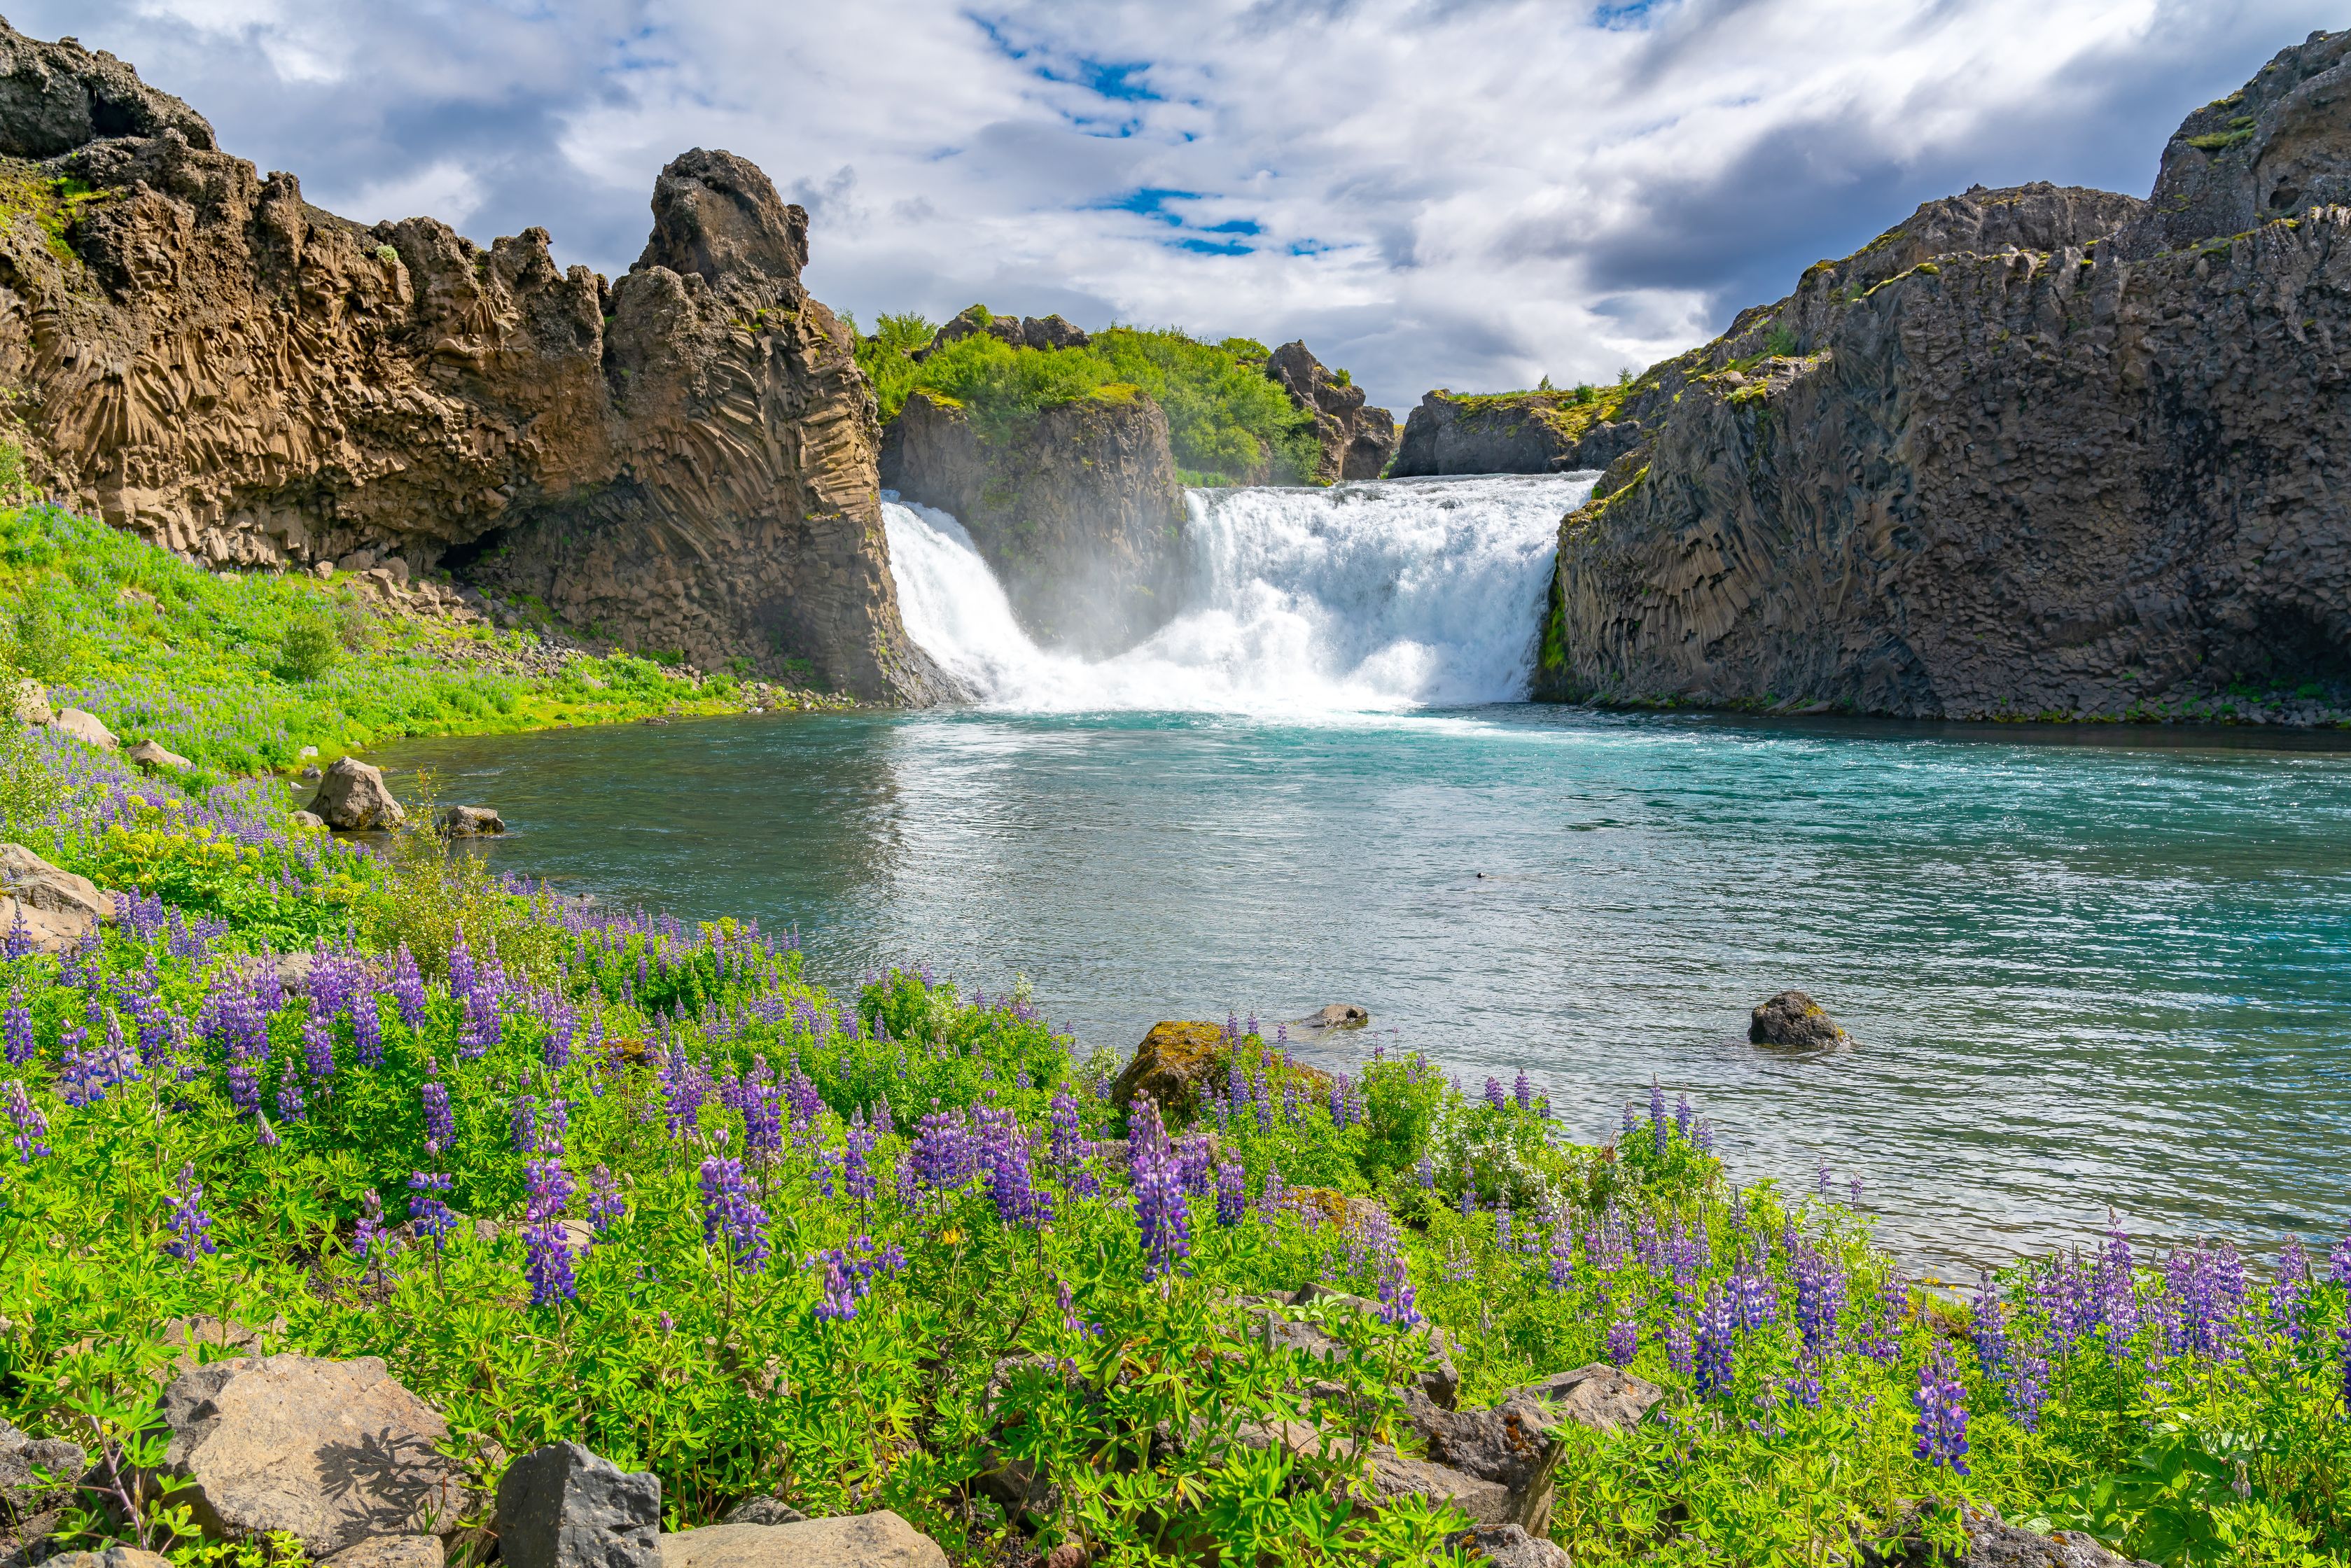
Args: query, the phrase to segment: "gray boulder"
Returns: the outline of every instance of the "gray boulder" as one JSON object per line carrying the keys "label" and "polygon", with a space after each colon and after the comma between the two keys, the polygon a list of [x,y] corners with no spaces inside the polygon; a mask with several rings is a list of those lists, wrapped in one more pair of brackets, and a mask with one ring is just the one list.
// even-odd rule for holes
{"label": "gray boulder", "polygon": [[1306,1018],[1296,1021],[1305,1027],[1319,1030],[1358,1030],[1367,1027],[1372,1019],[1367,1009],[1357,1004],[1328,1004]]}
{"label": "gray boulder", "polygon": [[78,1445],[58,1438],[35,1438],[0,1419],[0,1513],[5,1513],[5,1532],[12,1545],[28,1546],[51,1533],[87,1466],[87,1456]]}
{"label": "gray boulder", "polygon": [[130,760],[143,767],[185,772],[193,766],[190,759],[171,751],[153,739],[141,740],[126,754]]}
{"label": "gray boulder", "polygon": [[74,739],[100,749],[112,750],[120,745],[117,738],[95,715],[78,708],[67,708],[58,713],[53,723],[53,727]]}
{"label": "gray boulder", "polygon": [[660,1568],[661,1484],[653,1473],[627,1472],[577,1443],[562,1442],[542,1448],[511,1461],[496,1487],[496,1515],[500,1556],[512,1568]]}
{"label": "gray boulder", "polygon": [[1784,1047],[1830,1049],[1850,1046],[1852,1038],[1806,993],[1791,990],[1778,993],[1752,1010],[1748,1038],[1754,1043]]}
{"label": "gray boulder", "polygon": [[1859,1543],[1857,1556],[1864,1568],[2155,1568],[2152,1563],[2126,1559],[2085,1533],[2059,1530],[2047,1536],[2007,1523],[1994,1511],[1962,1502],[1959,1512],[1968,1544],[1963,1556],[1938,1550],[1928,1542],[1921,1525],[1928,1505],[1911,1504],[1892,1533],[1892,1544],[1884,1546],[1865,1541]]}
{"label": "gray boulder", "polygon": [[380,1357],[334,1361],[285,1354],[217,1361],[181,1374],[163,1391],[160,1416],[170,1435],[162,1469],[188,1489],[181,1494],[207,1535],[241,1540],[281,1530],[294,1536],[311,1558],[320,1561],[376,1537],[453,1533],[469,1501],[460,1465],[438,1452],[449,1431],[442,1416],[392,1377]]}
{"label": "gray boulder", "polygon": [[501,817],[494,809],[475,806],[451,806],[443,811],[438,823],[442,834],[448,837],[467,837],[503,834],[507,830]]}
{"label": "gray boulder", "polygon": [[1530,1535],[1524,1529],[1515,1523],[1461,1531],[1447,1538],[1447,1544],[1475,1563],[1492,1563],[1498,1568],[1571,1568],[1573,1560],[1566,1551],[1547,1539]]}
{"label": "gray boulder", "polygon": [[327,824],[323,818],[308,810],[297,810],[290,814],[289,821],[294,827],[313,830],[326,830]]}
{"label": "gray boulder", "polygon": [[114,895],[98,888],[90,880],[54,865],[22,845],[0,842],[0,937],[21,929],[25,937],[42,952],[62,952],[78,944],[95,925],[116,918]]}
{"label": "gray boulder", "polygon": [[[1274,1312],[1260,1313],[1266,1322],[1255,1331],[1277,1347],[1297,1349],[1319,1360],[1343,1359],[1349,1354],[1343,1343],[1318,1323],[1292,1320]],[[1450,1356],[1453,1342],[1442,1328],[1431,1326],[1424,1330],[1428,1341],[1430,1365],[1413,1378],[1410,1387],[1437,1407],[1450,1410],[1457,1402],[1459,1381],[1458,1370]],[[1320,1304],[1326,1314],[1335,1309],[1348,1310],[1375,1317],[1380,1306],[1373,1300],[1334,1291],[1318,1282],[1311,1282],[1297,1292],[1291,1304],[1300,1307]]]}
{"label": "gray boulder", "polygon": [[1375,1510],[1409,1495],[1456,1506],[1478,1526],[1489,1527],[1510,1523],[1517,1500],[1506,1487],[1427,1459],[1415,1458],[1381,1446],[1371,1452],[1363,1483],[1352,1492],[1355,1500]]}
{"label": "gray boulder", "polygon": [[405,822],[405,812],[389,790],[380,768],[349,757],[340,758],[329,768],[309,810],[336,831],[355,831],[392,829]]}
{"label": "gray boulder", "polygon": [[118,1545],[100,1551],[77,1551],[42,1559],[44,1568],[173,1568],[171,1560],[162,1554],[137,1548]]}
{"label": "gray boulder", "polygon": [[1524,1398],[1541,1405],[1553,1422],[1569,1421],[1597,1430],[1622,1434],[1637,1426],[1664,1397],[1663,1390],[1615,1367],[1596,1363],[1509,1390],[1504,1400]]}
{"label": "gray boulder", "polygon": [[723,1524],[663,1535],[660,1539],[663,1568],[946,1568],[947,1559],[941,1548],[893,1511],[882,1511],[776,1525]]}

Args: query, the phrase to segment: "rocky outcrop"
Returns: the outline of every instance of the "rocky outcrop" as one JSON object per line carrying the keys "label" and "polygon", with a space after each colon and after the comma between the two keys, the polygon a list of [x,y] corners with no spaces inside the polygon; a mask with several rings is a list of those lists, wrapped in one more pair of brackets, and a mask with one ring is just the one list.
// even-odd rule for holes
{"label": "rocky outcrop", "polygon": [[1186,1124],[1200,1113],[1202,1090],[1207,1083],[1227,1038],[1222,1028],[1210,1022],[1165,1020],[1148,1030],[1132,1058],[1111,1085],[1111,1103],[1128,1106],[1139,1093],[1156,1101],[1165,1123],[1171,1126]]}
{"label": "rocky outcrop", "polygon": [[2351,718],[2351,382],[2336,346],[2351,335],[2351,208],[2325,205],[2214,234],[2211,215],[2275,200],[2290,165],[2297,194],[2351,171],[2351,104],[2338,89],[2345,36],[2325,35],[2280,55],[2239,100],[2244,141],[2199,149],[2206,131],[2174,139],[2157,203],[2040,184],[1932,202],[1855,256],[1810,268],[1789,298],[1743,313],[1722,340],[1647,371],[1626,396],[1643,442],[1611,465],[1592,502],[1564,522],[1535,689],[1540,698],[1836,709],[1917,717],[2254,716],[2300,724]]}
{"label": "rocky outcrop", "polygon": [[1285,390],[1295,407],[1313,417],[1320,455],[1312,479],[1319,484],[1379,478],[1396,452],[1397,432],[1393,416],[1387,409],[1366,406],[1363,390],[1334,377],[1308,350],[1301,340],[1277,348],[1266,361],[1265,373]]}
{"label": "rocky outcrop", "polygon": [[496,1525],[500,1559],[513,1568],[663,1568],[659,1541],[662,1490],[658,1476],[646,1472],[628,1472],[576,1443],[565,1442],[546,1446],[510,1462],[496,1488]]}
{"label": "rocky outcrop", "polygon": [[360,227],[306,204],[293,174],[269,174],[216,150],[209,126],[111,59],[0,29],[0,383],[13,390],[35,480],[58,500],[214,564],[310,565],[361,556],[466,568],[538,594],[560,615],[632,647],[674,651],[712,668],[732,659],[870,698],[921,701],[937,690],[928,662],[906,642],[888,573],[875,471],[879,427],[845,328],[801,287],[807,217],[743,159],[696,149],[662,172],[645,255],[617,282],[552,262],[546,231],[533,227],[483,250],[429,217]]}
{"label": "rocky outcrop", "polygon": [[974,304],[940,329],[930,343],[910,356],[918,362],[944,346],[974,335],[987,335],[1012,348],[1053,350],[1087,347],[1091,340],[1088,333],[1056,314],[1041,319],[992,315],[984,305]]}
{"label": "rocky outcrop", "polygon": [[387,831],[403,824],[406,812],[391,791],[379,768],[346,757],[338,758],[326,772],[308,810],[329,827],[341,831]]}
{"label": "rocky outcrop", "polygon": [[1601,469],[1639,442],[1642,428],[1636,420],[1617,415],[1621,391],[1612,388],[1471,395],[1440,390],[1429,392],[1409,415],[1389,474],[1394,478],[1502,473],[1544,474]]}
{"label": "rocky outcrop", "polygon": [[1126,396],[1093,396],[999,420],[984,420],[948,398],[916,391],[889,429],[882,457],[883,482],[906,500],[951,512],[963,526],[1002,584],[1018,620],[1040,643],[1096,657],[1133,646],[1174,617],[1183,580],[1186,508],[1170,447],[1166,418],[1155,401],[1130,390]]}

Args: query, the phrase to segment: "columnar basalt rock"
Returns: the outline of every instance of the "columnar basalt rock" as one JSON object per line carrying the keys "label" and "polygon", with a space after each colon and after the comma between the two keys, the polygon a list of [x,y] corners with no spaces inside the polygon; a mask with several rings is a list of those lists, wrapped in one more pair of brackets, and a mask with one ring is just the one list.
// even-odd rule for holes
{"label": "columnar basalt rock", "polygon": [[953,513],[990,564],[1024,630],[1043,644],[1099,657],[1133,646],[1175,616],[1182,586],[1186,505],[1177,480],[1165,412],[1146,395],[1088,398],[1040,409],[1032,417],[988,429],[952,401],[916,391],[889,428],[882,461],[883,482],[908,500]]}
{"label": "columnar basalt rock", "polygon": [[873,699],[927,700],[938,683],[900,624],[879,516],[877,421],[845,329],[801,287],[807,219],[750,163],[724,152],[691,151],[662,172],[646,253],[619,281],[553,263],[547,231],[534,227],[482,249],[430,217],[362,227],[306,204],[293,174],[269,174],[216,150],[210,126],[178,100],[143,87],[125,64],[0,28],[0,384],[16,391],[33,476],[48,495],[211,563],[301,567],[362,557],[413,568],[446,561],[540,594],[559,613],[625,643],[719,666],[733,659]]}
{"label": "columnar basalt rock", "polygon": [[1395,420],[1388,409],[1366,406],[1363,389],[1335,379],[1300,340],[1277,348],[1266,361],[1266,375],[1282,387],[1297,408],[1313,416],[1320,452],[1314,479],[1321,484],[1379,478],[1396,451],[1398,434]]}
{"label": "columnar basalt rock", "polygon": [[2319,204],[2276,217],[2281,191],[2330,197],[2351,173],[2346,35],[2324,35],[2281,55],[2228,110],[2246,137],[2197,131],[2221,110],[2199,110],[2168,152],[2156,202],[2041,184],[1932,202],[1853,258],[1814,266],[1787,299],[1743,313],[1721,340],[1646,372],[1631,402],[1644,435],[1564,525],[1535,686],[1538,697],[1839,710],[1919,717],[2196,716],[2254,701],[2273,722],[2332,723],[2351,711],[2351,513],[2345,506],[2351,392],[2337,344],[2351,339],[2351,207]]}

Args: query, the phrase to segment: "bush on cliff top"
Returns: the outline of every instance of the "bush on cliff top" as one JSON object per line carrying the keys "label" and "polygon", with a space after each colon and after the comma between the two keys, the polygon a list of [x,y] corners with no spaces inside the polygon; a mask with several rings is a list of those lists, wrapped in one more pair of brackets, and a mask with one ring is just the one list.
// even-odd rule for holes
{"label": "bush on cliff top", "polygon": [[1086,348],[1049,350],[1010,347],[982,332],[960,339],[915,361],[911,356],[932,343],[936,329],[919,315],[884,315],[873,334],[858,339],[857,359],[874,388],[883,420],[895,419],[913,391],[931,392],[970,409],[987,434],[1010,436],[1043,408],[1091,397],[1122,401],[1140,392],[1160,404],[1167,416],[1175,460],[1189,483],[1303,483],[1313,471],[1317,455],[1311,417],[1299,411],[1261,370],[1269,350],[1247,339],[1207,344],[1177,330],[1114,327],[1094,334]]}

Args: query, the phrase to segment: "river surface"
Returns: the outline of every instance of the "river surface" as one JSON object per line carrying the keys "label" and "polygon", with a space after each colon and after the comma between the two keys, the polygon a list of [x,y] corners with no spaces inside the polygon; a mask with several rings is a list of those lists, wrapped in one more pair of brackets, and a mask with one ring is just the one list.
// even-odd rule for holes
{"label": "river surface", "polygon": [[[1374,1029],[1303,1051],[1346,1069],[1379,1039],[1441,1061],[1471,1087],[1526,1069],[1579,1136],[1605,1138],[1654,1078],[1712,1118],[1738,1176],[1808,1186],[1824,1162],[1902,1251],[1946,1271],[2093,1234],[2111,1205],[2135,1231],[2171,1239],[2222,1228],[2267,1253],[2285,1229],[2331,1240],[2351,1225],[2351,744],[2271,732],[2002,727],[1604,714],[1523,704],[1560,517],[1591,492],[1591,474],[1191,492],[1179,612],[1138,648],[1092,663],[1035,646],[957,519],[920,507],[885,506],[893,573],[908,632],[974,699],[956,712],[735,719],[415,744],[383,760],[440,770],[447,800],[494,803],[515,831],[485,851],[506,869],[685,915],[747,915],[801,934],[812,977],[846,992],[872,970],[914,963],[998,993],[1021,977],[1085,1051],[1127,1052],[1155,1020],[1254,1015],[1267,1030],[1334,1000],[1367,1006]],[[1859,1042],[1834,1054],[1775,1054],[1745,1042],[1748,1009],[1789,987],[1812,992]]]}
{"label": "river surface", "polygon": [[[877,967],[915,962],[998,992],[1021,975],[1084,1051],[1126,1051],[1157,1019],[1256,1014],[1267,1029],[1332,1000],[1368,1006],[1378,1038],[1433,1055],[1474,1085],[1526,1068],[1578,1135],[1604,1137],[1654,1076],[1711,1116],[1737,1174],[1808,1186],[1824,1160],[1901,1250],[1945,1271],[2092,1232],[2111,1204],[2135,1231],[2172,1238],[2220,1228],[2268,1251],[2285,1229],[2333,1239],[2351,1215],[2351,754],[2266,733],[2002,728],[1618,715],[1514,705],[1306,717],[1124,712],[755,717],[409,744],[386,760],[440,771],[446,799],[494,802],[514,831],[487,852],[505,868],[685,915],[747,915],[800,932],[813,977],[844,989]],[[1787,986],[1813,992],[1859,1042],[1835,1054],[1773,1054],[1743,1040],[1748,1009]],[[1305,1053],[1345,1068],[1373,1042],[1358,1034]]]}

